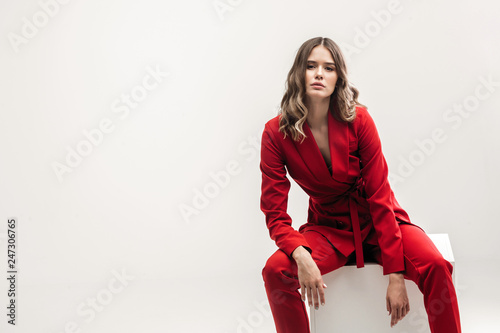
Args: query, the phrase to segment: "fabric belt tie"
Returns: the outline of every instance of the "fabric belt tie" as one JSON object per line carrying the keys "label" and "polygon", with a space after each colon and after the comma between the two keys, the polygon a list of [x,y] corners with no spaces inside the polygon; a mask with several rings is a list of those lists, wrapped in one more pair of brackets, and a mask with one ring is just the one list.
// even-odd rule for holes
{"label": "fabric belt tie", "polygon": [[357,204],[353,196],[349,194],[349,206],[351,218],[353,232],[354,238],[354,242],[356,257],[357,268],[364,267],[364,261],[362,243],[361,237],[361,233],[359,221],[359,217],[357,208]]}
{"label": "fabric belt tie", "polygon": [[358,210],[357,206],[357,202],[354,196],[360,189],[363,185],[363,181],[361,177],[356,180],[356,181],[350,189],[346,193],[349,197],[349,207],[351,220],[354,239],[354,244],[356,256],[356,260],[357,268],[364,267],[364,260],[361,233]]}
{"label": "fabric belt tie", "polygon": [[[364,181],[360,176],[356,180],[348,190],[340,195],[340,197],[347,197],[352,227],[353,236],[354,240],[354,245],[356,256],[356,263],[358,268],[364,267],[364,260],[362,242],[360,223],[359,221],[358,204],[357,198],[363,195],[361,193],[364,185]],[[314,201],[318,203],[328,204],[332,202],[334,199],[339,197],[339,195],[335,196],[329,196],[321,198],[314,198]]]}

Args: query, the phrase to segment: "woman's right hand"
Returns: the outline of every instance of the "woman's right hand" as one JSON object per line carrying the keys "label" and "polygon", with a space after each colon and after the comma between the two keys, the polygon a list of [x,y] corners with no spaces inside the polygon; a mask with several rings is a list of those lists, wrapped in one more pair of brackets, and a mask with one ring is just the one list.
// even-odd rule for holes
{"label": "woman's right hand", "polygon": [[319,300],[323,306],[325,303],[325,297],[323,289],[327,287],[324,283],[319,269],[308,251],[303,246],[299,246],[293,251],[292,256],[297,263],[299,284],[301,288],[302,301],[305,301],[307,296],[309,307],[314,303],[315,310],[319,308]]}

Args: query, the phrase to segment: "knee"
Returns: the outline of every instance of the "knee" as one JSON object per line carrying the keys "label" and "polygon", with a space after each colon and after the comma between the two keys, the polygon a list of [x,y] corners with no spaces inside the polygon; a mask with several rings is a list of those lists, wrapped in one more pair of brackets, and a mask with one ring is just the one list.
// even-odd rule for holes
{"label": "knee", "polygon": [[280,270],[281,270],[280,266],[276,260],[274,259],[274,255],[267,260],[267,261],[262,271],[263,281],[268,282],[280,274]]}
{"label": "knee", "polygon": [[453,267],[450,262],[449,262],[445,259],[440,254],[435,256],[434,256],[428,261],[427,266],[427,271],[428,275],[450,276],[451,276],[453,269]]}
{"label": "knee", "polygon": [[283,280],[287,275],[289,275],[291,263],[289,258],[285,254],[280,251],[278,251],[269,258],[266,263],[262,271],[263,280],[267,283],[270,283]]}
{"label": "knee", "polygon": [[296,278],[296,271],[290,258],[282,252],[278,251],[268,259],[262,271],[263,278],[270,304],[279,305],[284,303],[292,293],[296,296],[297,289],[299,288],[298,281]]}

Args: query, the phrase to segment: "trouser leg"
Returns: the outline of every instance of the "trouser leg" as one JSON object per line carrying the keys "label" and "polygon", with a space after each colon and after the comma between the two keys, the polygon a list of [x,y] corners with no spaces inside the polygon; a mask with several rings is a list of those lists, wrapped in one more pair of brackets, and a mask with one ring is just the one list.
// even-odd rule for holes
{"label": "trouser leg", "polygon": [[400,224],[405,260],[405,278],[409,279],[415,282],[423,295],[430,328],[432,333],[456,333],[461,332],[458,304],[456,295],[451,276],[453,267],[449,262],[444,259],[439,251],[431,240],[420,228],[406,224]]}
{"label": "trouser leg", "polygon": [[[265,284],[266,291],[276,327],[278,333],[310,333],[309,322],[305,306],[307,304],[301,300],[301,296],[298,289],[300,288],[297,276],[297,266],[294,260],[279,249],[269,258],[262,272]],[[304,235],[312,249],[312,257],[323,275],[333,270],[343,266],[347,262],[347,258],[333,248],[322,235],[316,232],[306,232]]]}
{"label": "trouser leg", "polygon": [[278,250],[269,258],[262,272],[265,283],[266,292],[275,324],[278,333],[302,332],[309,333],[309,324],[304,302],[301,301],[301,296],[298,291],[299,285],[296,275],[297,269],[295,262],[288,257],[284,252]]}

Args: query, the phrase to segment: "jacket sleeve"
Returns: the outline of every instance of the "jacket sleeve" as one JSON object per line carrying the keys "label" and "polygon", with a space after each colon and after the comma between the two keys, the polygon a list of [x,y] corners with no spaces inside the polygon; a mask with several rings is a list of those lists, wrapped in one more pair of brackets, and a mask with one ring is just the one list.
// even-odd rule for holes
{"label": "jacket sleeve", "polygon": [[289,256],[297,247],[302,245],[310,252],[312,252],[305,238],[296,230],[291,226],[292,221],[287,212],[288,193],[290,188],[290,182],[286,176],[286,172],[284,159],[270,127],[266,124],[262,137],[261,146],[261,154],[260,169],[262,173],[261,196],[260,207],[266,218],[266,224],[269,230],[270,237],[275,241],[277,246]]}
{"label": "jacket sleeve", "polygon": [[395,217],[392,199],[392,192],[388,179],[388,167],[384,156],[382,152],[381,141],[373,119],[366,109],[361,109],[362,117],[358,134],[358,140],[360,159],[362,164],[361,175],[364,181],[366,196],[381,252],[384,275],[405,270],[404,261],[401,231]]}

